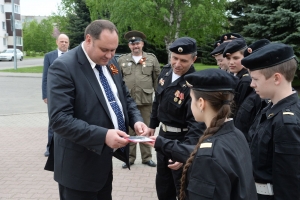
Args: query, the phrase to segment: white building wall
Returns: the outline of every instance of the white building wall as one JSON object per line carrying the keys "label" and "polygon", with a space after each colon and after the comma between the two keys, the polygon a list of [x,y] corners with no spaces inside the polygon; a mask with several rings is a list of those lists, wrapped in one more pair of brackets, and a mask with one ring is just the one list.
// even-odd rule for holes
{"label": "white building wall", "polygon": [[0,0],[0,51],[2,51],[6,49],[7,49],[8,39],[7,33],[6,31],[7,29],[6,25],[7,27],[6,23],[5,14],[6,5],[4,4],[4,0]]}

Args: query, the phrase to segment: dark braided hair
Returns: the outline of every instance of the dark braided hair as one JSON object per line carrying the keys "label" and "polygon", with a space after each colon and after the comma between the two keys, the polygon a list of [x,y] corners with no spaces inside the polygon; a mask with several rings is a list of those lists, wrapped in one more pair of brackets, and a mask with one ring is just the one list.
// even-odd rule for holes
{"label": "dark braided hair", "polygon": [[199,139],[199,140],[193,151],[187,161],[183,169],[181,180],[181,185],[180,194],[179,196],[180,200],[184,200],[186,196],[185,192],[186,186],[186,178],[187,172],[189,168],[192,164],[194,157],[202,142],[209,137],[215,134],[221,127],[224,123],[226,119],[231,113],[230,105],[232,101],[233,97],[233,93],[228,91],[224,91],[220,92],[221,91],[213,92],[206,92],[202,91],[192,90],[197,101],[200,97],[209,102],[210,105],[215,112],[217,112],[216,116],[211,121],[210,125]]}

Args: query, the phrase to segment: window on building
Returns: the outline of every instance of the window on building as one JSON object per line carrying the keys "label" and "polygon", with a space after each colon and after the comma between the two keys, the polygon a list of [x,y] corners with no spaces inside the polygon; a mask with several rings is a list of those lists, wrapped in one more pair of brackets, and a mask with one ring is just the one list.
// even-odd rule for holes
{"label": "window on building", "polygon": [[2,22],[2,26],[3,30],[6,30],[6,23],[4,22]]}
{"label": "window on building", "polygon": [[7,45],[6,42],[7,39],[5,38],[3,38],[3,46],[6,46]]}
{"label": "window on building", "polygon": [[19,13],[19,5],[16,5],[15,3],[14,7],[14,11],[15,13]]}
{"label": "window on building", "polygon": [[4,13],[4,5],[1,5],[1,12]]}
{"label": "window on building", "polygon": [[15,20],[15,29],[22,29],[22,24],[20,20]]}
{"label": "window on building", "polygon": [[21,46],[22,46],[22,37],[18,37],[17,35],[16,40],[16,45]]}

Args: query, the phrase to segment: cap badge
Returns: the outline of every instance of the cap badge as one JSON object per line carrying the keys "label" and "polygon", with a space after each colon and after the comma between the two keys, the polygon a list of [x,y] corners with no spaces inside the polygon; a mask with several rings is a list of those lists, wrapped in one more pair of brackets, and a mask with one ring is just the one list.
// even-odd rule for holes
{"label": "cap badge", "polygon": [[130,67],[132,64],[130,61],[127,65]]}
{"label": "cap badge", "polygon": [[229,37],[235,39],[236,37],[232,35]]}
{"label": "cap badge", "polygon": [[181,52],[179,53],[183,52],[183,48],[181,47],[179,47],[178,50],[178,52]]}
{"label": "cap badge", "polygon": [[247,49],[248,53],[252,54],[250,53],[252,53],[252,49],[250,48]]}
{"label": "cap badge", "polygon": [[135,40],[135,37],[132,37],[132,40]]}

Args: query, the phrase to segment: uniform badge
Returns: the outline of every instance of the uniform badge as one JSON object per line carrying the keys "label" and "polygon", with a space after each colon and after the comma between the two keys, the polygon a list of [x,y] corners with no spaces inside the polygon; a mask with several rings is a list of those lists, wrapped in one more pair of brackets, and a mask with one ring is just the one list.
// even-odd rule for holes
{"label": "uniform badge", "polygon": [[142,64],[143,67],[146,67],[146,62],[145,64],[146,58],[147,57],[144,57],[139,60],[139,64]]}
{"label": "uniform badge", "polygon": [[175,98],[174,96],[174,102],[178,102],[180,94],[180,91],[178,89],[174,94]]}
{"label": "uniform badge", "polygon": [[125,63],[122,63],[123,68],[125,65]]}
{"label": "uniform badge", "polygon": [[212,147],[212,143],[201,143],[200,147],[198,148],[211,148]]}
{"label": "uniform badge", "polygon": [[164,81],[162,77],[159,81],[159,83],[162,87],[164,85]]}
{"label": "uniform badge", "polygon": [[180,93],[179,95],[179,99],[180,99],[178,102],[178,104],[181,104],[184,99],[184,93]]}
{"label": "uniform badge", "polygon": [[178,52],[181,52],[179,53],[183,52],[183,48],[181,47],[179,47],[178,50]]}
{"label": "uniform badge", "polygon": [[132,64],[130,61],[127,65],[130,67]]}

